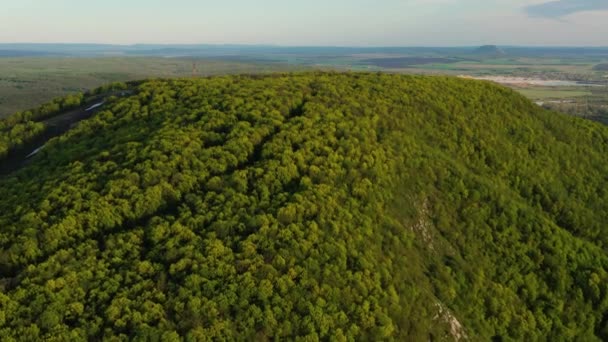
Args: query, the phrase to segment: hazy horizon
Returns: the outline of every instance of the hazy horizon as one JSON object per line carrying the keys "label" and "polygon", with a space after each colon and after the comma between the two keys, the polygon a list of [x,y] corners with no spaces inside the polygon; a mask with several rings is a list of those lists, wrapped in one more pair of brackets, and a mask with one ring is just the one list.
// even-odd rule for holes
{"label": "hazy horizon", "polygon": [[253,3],[245,0],[232,0],[219,3],[212,3],[190,0],[175,0],[171,4],[158,0],[132,0],[127,3],[117,0],[107,0],[102,3],[85,3],[74,0],[45,1],[39,0],[6,0],[3,10],[7,15],[0,23],[0,43],[73,43],[123,45],[144,44],[173,45],[196,44],[296,46],[383,47],[460,47],[482,45],[564,47],[608,47],[608,31],[604,24],[608,16],[608,2],[601,0],[496,0],[492,1],[470,0],[388,0],[381,3],[366,0],[336,0],[329,3],[317,0],[299,3],[288,3],[276,0],[266,0]]}
{"label": "hazy horizon", "polygon": [[59,41],[42,43],[25,41],[17,42],[8,42],[0,41],[0,45],[31,45],[42,46],[63,45],[67,46],[71,45],[76,46],[111,46],[124,47],[147,46],[172,46],[197,47],[212,46],[258,47],[279,48],[343,48],[347,49],[352,48],[358,49],[391,48],[444,48],[448,49],[469,48],[477,48],[481,46],[496,46],[500,48],[581,48],[601,49],[608,48],[608,42],[604,45],[544,45],[540,44],[536,45],[508,45],[488,43],[484,44],[442,45],[297,45],[283,44],[261,43],[233,43],[229,42],[223,43],[154,43],[156,42],[142,43],[138,42],[132,43],[80,42],[63,42]]}

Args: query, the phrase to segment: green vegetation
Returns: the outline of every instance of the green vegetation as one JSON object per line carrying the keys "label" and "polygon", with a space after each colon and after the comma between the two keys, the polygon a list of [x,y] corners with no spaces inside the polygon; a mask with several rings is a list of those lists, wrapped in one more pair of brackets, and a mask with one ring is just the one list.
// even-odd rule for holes
{"label": "green vegetation", "polygon": [[604,80],[603,75],[598,69],[594,68],[597,62],[596,58],[590,57],[577,59],[571,58],[561,59],[540,56],[536,57],[507,56],[500,58],[488,56],[462,55],[462,61],[454,63],[439,63],[414,66],[410,66],[403,71],[422,73],[435,73],[439,72],[443,74],[456,75],[466,74],[472,76],[503,76],[520,77],[549,80],[556,80],[590,82],[600,82]]}
{"label": "green vegetation", "polygon": [[44,123],[33,121],[19,114],[20,115],[13,116],[5,120],[0,120],[0,158],[4,158],[8,155],[10,150],[17,148],[30,141],[44,132],[46,127],[45,127]]}
{"label": "green vegetation", "polygon": [[17,148],[43,134],[46,128],[45,124],[41,121],[52,116],[80,105],[83,99],[83,94],[77,94],[73,95],[69,95],[63,98],[58,98],[31,111],[18,112],[5,119],[0,119],[0,157],[6,157],[11,150]]}
{"label": "green vegetation", "polygon": [[[573,88],[565,88],[563,93],[558,89],[553,90],[547,89],[547,92],[545,93],[546,99],[551,99],[554,101],[545,102],[542,106],[548,109],[601,122],[608,124],[608,86],[604,87],[588,87],[585,94],[581,94]],[[534,93],[527,93],[526,95],[531,97]]]}
{"label": "green vegetation", "polygon": [[48,103],[42,105],[36,109],[15,113],[4,119],[0,119],[0,158],[6,157],[12,150],[20,148],[31,141],[44,135],[47,128],[47,120],[83,105],[99,99],[103,96],[108,96],[114,93],[128,89],[127,83],[115,82],[103,86],[88,92],[84,94],[78,93],[55,99]]}
{"label": "green vegetation", "polygon": [[[167,78],[252,73],[265,73],[317,69],[344,71],[380,71],[419,74],[431,74],[485,76],[511,76],[558,80],[606,82],[601,62],[606,60],[605,56],[572,51],[565,55],[549,51],[504,51],[506,55],[459,49],[438,49],[423,50],[393,49],[373,51],[347,49],[343,50],[304,48],[291,51],[275,51],[271,49],[253,52],[245,50],[216,52],[215,57],[176,57],[170,58],[134,56],[129,55],[110,57],[32,57],[18,58],[10,57],[0,58],[0,119],[12,113],[41,105],[57,97],[85,92],[110,82],[122,82],[159,77]],[[578,95],[571,89],[554,89],[556,93],[545,96],[562,100],[569,100]],[[523,94],[534,100],[540,99],[535,88],[528,88]],[[595,106],[583,117],[592,117],[602,108]],[[163,50],[149,53],[159,57],[171,52]],[[197,51],[176,51],[174,56],[183,56]],[[608,106],[608,98],[604,98],[598,106]],[[483,50],[496,48],[491,46],[479,48]],[[538,92],[544,91],[544,87],[539,87]],[[204,49],[198,53],[205,53]]]}
{"label": "green vegetation", "polygon": [[487,82],[453,78],[370,74],[307,74],[150,81],[138,85],[131,96],[115,100],[62,136],[52,139],[28,165],[0,179],[0,338],[4,340],[254,340],[445,340],[467,337],[473,340],[608,340],[608,183],[608,126],[544,110],[509,89]]}
{"label": "green vegetation", "polygon": [[579,87],[513,87],[523,95],[533,100],[560,100],[564,101],[573,100],[580,97],[592,95],[592,91]]}
{"label": "green vegetation", "polygon": [[38,58],[0,58],[0,119],[12,113],[41,105],[48,102],[57,97],[85,92],[111,82],[124,82],[149,78],[164,77],[162,78],[182,77],[199,76],[239,73],[259,73],[294,70],[296,68],[278,64],[244,62],[191,58],[122,57],[68,58],[50,57]]}

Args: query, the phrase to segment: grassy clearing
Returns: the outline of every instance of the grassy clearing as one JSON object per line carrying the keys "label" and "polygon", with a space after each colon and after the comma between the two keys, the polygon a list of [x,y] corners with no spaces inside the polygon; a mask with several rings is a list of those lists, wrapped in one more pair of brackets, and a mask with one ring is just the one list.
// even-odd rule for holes
{"label": "grassy clearing", "polygon": [[576,98],[586,96],[592,95],[592,92],[587,90],[581,90],[581,88],[559,87],[515,87],[516,90],[525,96],[531,99],[536,100],[546,100],[557,99],[564,100]]}

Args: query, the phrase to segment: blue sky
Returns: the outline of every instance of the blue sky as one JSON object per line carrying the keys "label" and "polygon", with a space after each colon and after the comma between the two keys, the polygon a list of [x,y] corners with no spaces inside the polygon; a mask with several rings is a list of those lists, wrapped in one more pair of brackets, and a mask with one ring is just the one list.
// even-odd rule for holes
{"label": "blue sky", "polygon": [[608,46],[608,0],[326,0],[293,1],[289,0],[116,0],[90,1],[84,0],[3,0],[0,15],[0,42],[74,42],[127,44],[138,43],[230,43],[296,45],[387,46],[452,46],[489,44],[512,45],[569,45]]}

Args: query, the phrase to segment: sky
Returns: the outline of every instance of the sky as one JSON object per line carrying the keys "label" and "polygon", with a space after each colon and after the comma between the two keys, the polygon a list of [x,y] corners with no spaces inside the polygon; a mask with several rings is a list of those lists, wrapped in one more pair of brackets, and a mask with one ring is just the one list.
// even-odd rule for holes
{"label": "sky", "polygon": [[0,43],[99,43],[122,44],[147,43],[180,44],[267,44],[293,46],[472,46],[488,44],[505,45],[580,46],[608,46],[608,0],[305,0],[105,0],[101,1],[73,0],[0,0]]}

